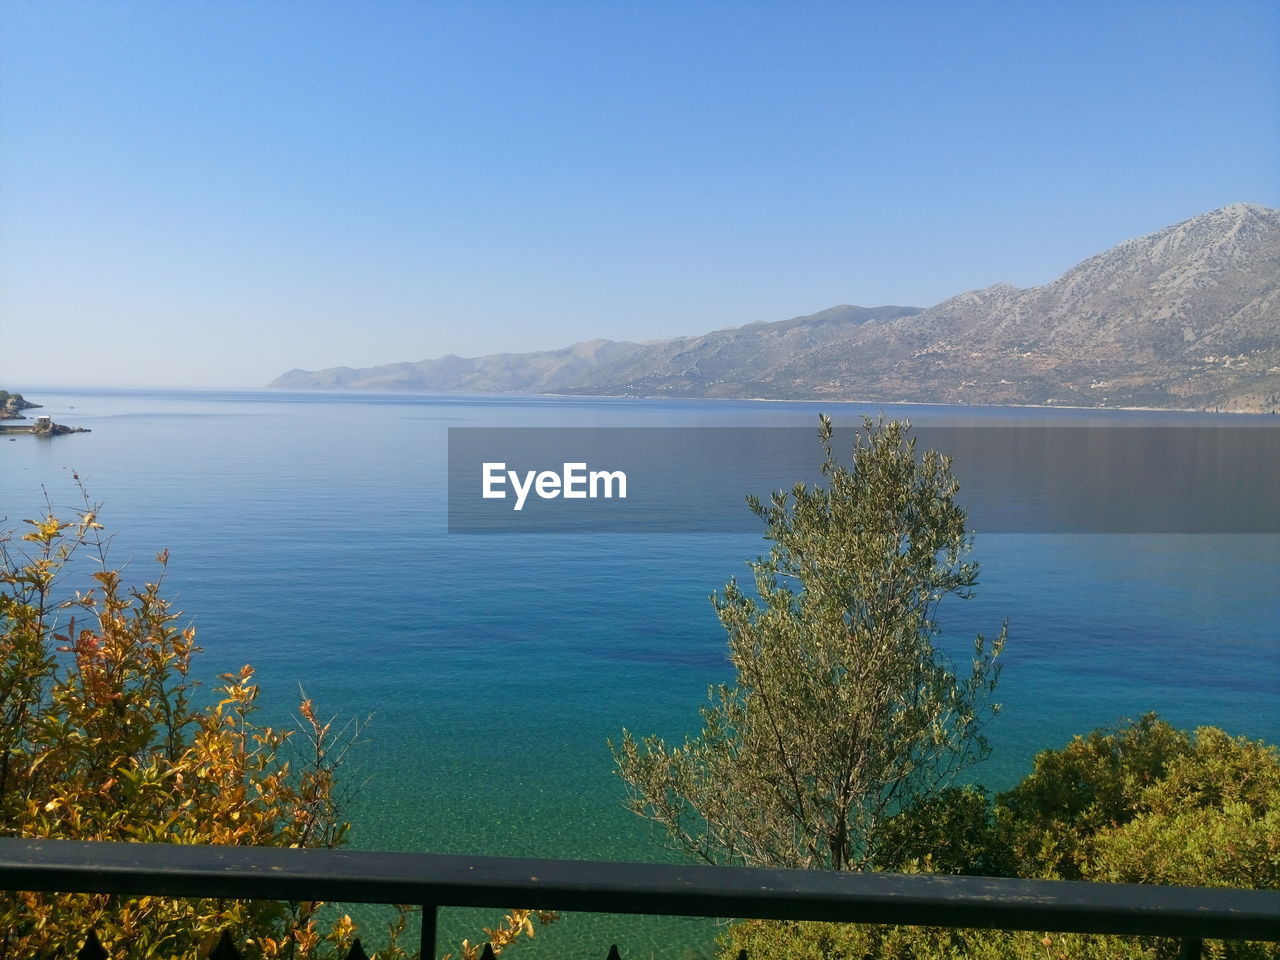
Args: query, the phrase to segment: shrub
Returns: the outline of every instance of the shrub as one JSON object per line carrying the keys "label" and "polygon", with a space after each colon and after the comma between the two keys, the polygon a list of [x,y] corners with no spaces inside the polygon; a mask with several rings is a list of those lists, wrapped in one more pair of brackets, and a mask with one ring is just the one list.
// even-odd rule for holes
{"label": "shrub", "polygon": [[1076,737],[1062,749],[1041,751],[1034,759],[1032,773],[1011,790],[999,796],[995,814],[1018,876],[1082,879],[1088,839],[1104,827],[1125,822],[1136,815],[1143,791],[1163,778],[1169,763],[1191,750],[1190,737],[1149,714],[1137,721],[1114,729],[1098,729]]}
{"label": "shrub", "polygon": [[[1136,722],[1075,737],[1065,748],[1039,753],[1031,775],[992,802],[979,790],[955,790],[914,804],[887,823],[885,849],[898,855],[881,863],[882,868],[912,872],[970,873],[1123,882],[1280,889],[1280,750],[1206,726],[1188,735],[1149,715]],[[958,957],[1010,960],[1035,957],[1050,960],[1171,960],[1179,954],[1176,942],[1166,939],[870,925],[812,924],[750,921],[730,927],[722,942],[726,959],[745,948],[752,960],[808,956],[839,960],[867,957],[930,960]],[[1280,944],[1215,942],[1206,944],[1206,957],[1251,960],[1280,959]]]}
{"label": "shrub", "polygon": [[[331,847],[343,843],[349,826],[341,815],[342,792],[334,776],[353,737],[318,719],[309,699],[300,703],[301,732],[264,727],[255,720],[258,691],[250,666],[224,676],[211,706],[196,706],[189,666],[197,649],[193,627],[182,628],[160,591],[167,555],[157,556],[158,576],[140,588],[125,587],[121,571],[110,567],[102,527],[88,501],[73,521],[60,519],[51,511],[17,542],[11,534],[0,539],[0,826],[5,836],[172,843]],[[354,931],[346,917],[322,934],[316,927],[317,904],[183,900],[40,893],[0,895],[0,957],[75,953],[91,926],[105,944],[127,943],[131,957],[178,957],[206,951],[224,927],[260,956],[312,957],[324,947],[345,948]],[[91,559],[96,567],[79,590],[68,584],[72,559]]]}

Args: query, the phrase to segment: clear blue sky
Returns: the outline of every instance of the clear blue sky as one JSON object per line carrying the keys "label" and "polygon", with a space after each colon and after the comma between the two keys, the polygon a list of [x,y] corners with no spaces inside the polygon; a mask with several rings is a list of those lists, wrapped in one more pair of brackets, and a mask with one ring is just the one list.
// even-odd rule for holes
{"label": "clear blue sky", "polygon": [[5,0],[0,5],[0,384],[260,386],[284,370],[547,348],[595,337],[644,340],[808,313],[840,303],[925,305],[992,282],[1037,285],[1108,246],[1236,200],[1280,206],[1280,2],[703,2],[392,2],[80,2]]}

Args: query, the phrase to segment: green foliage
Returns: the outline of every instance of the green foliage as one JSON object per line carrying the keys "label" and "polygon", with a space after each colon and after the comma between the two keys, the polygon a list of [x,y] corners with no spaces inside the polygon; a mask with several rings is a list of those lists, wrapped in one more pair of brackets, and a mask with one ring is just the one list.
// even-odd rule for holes
{"label": "green foliage", "polygon": [[1132,814],[1097,831],[1087,845],[1087,857],[1080,870],[1088,880],[1280,889],[1280,753],[1275,746],[1231,737],[1217,728],[1199,728],[1190,749],[1169,762],[1162,778],[1142,790],[1133,803]]}
{"label": "green foliage", "polygon": [[752,960],[863,960],[868,957],[878,960],[1066,960],[1172,960],[1178,952],[1132,939],[1075,934],[1045,934],[1041,932],[956,930],[942,928],[765,921],[748,921],[731,926],[722,939],[722,957],[731,960],[744,948]]}
{"label": "green foliage", "polygon": [[979,787],[967,786],[950,788],[918,798],[880,826],[877,845],[877,868],[887,870],[985,876],[1014,876],[1015,865],[992,816],[990,796]]}
{"label": "green foliage", "polygon": [[996,709],[988,705],[1005,631],[990,645],[978,636],[968,676],[960,680],[934,646],[937,606],[945,595],[970,596],[978,568],[963,559],[971,547],[948,459],[932,451],[917,459],[907,423],[865,421],[853,450],[851,469],[836,462],[830,420],[821,421],[825,485],[776,493],[768,504],[749,498],[750,507],[765,523],[772,550],[752,563],[757,601],[732,581],[712,601],[726,631],[737,683],[711,688],[701,736],[671,748],[654,736],[639,742],[627,731],[611,748],[633,812],[660,823],[677,845],[702,860],[803,868],[863,869],[877,862],[881,825],[904,805],[942,790],[957,771],[986,755],[982,723]]}
{"label": "green foliage", "polygon": [[[1201,728],[1190,736],[1149,715],[1137,722],[1076,737],[1066,747],[1037,755],[1032,773],[1011,790],[990,801],[979,790],[950,791],[910,806],[884,827],[897,844],[883,843],[882,852],[895,851],[898,861],[884,860],[883,867],[907,872],[984,873],[1117,882],[1280,889],[1280,752],[1273,746],[1232,737],[1215,728]],[[722,942],[726,959],[745,948],[754,960],[795,957],[941,959],[959,956],[997,960],[1093,958],[1100,960],[1172,960],[1178,945],[1169,939],[1094,936],[867,925],[807,924],[749,921],[731,927]],[[1280,959],[1280,944],[1216,942],[1206,944],[1206,957],[1251,960]]]}
{"label": "green foliage", "polygon": [[1078,737],[1061,750],[1046,750],[1035,756],[1033,772],[1013,789],[1000,796],[997,813],[1019,876],[1082,879],[1087,841],[1103,828],[1134,817],[1141,794],[1164,777],[1168,764],[1191,750],[1191,738],[1148,714],[1139,721],[1114,730],[1100,729]]}

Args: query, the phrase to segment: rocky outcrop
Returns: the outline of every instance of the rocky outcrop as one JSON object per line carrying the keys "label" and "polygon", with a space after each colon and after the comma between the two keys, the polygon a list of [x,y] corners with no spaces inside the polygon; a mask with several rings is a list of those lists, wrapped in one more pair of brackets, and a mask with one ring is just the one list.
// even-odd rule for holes
{"label": "rocky outcrop", "polygon": [[41,405],[26,401],[21,394],[0,390],[0,420],[9,419],[23,419],[22,410],[37,408]]}

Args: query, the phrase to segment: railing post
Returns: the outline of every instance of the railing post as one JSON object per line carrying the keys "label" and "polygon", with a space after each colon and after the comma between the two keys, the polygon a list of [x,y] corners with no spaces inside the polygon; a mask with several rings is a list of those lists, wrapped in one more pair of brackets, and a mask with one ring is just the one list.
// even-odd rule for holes
{"label": "railing post", "polygon": [[1186,937],[1181,940],[1181,946],[1179,954],[1179,960],[1201,960],[1203,943],[1201,939],[1197,938]]}
{"label": "railing post", "polygon": [[421,939],[421,948],[420,952],[422,960],[434,960],[435,956],[437,925],[437,914],[438,908],[434,905],[423,905],[422,912]]}

